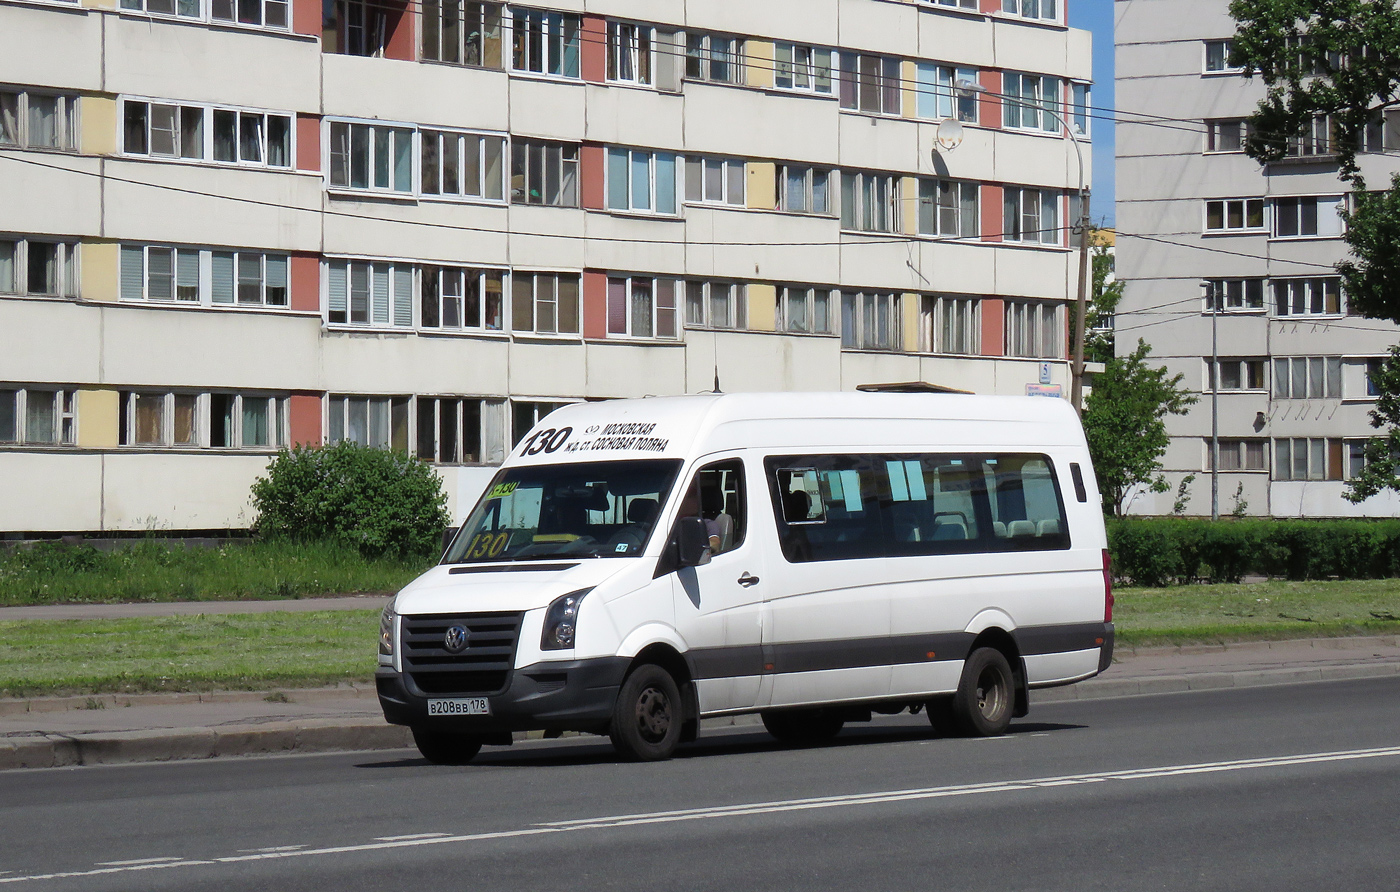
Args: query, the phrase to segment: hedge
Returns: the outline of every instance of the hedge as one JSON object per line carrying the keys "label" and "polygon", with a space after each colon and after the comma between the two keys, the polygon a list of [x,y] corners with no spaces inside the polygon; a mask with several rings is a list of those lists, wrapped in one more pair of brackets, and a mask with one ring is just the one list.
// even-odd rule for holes
{"label": "hedge", "polygon": [[1400,520],[1310,520],[1232,519],[1217,521],[1172,517],[1110,519],[1106,521],[1115,581],[1149,587],[1199,581],[1215,583],[1239,582],[1246,574],[1294,580],[1335,578],[1348,579],[1400,577]]}

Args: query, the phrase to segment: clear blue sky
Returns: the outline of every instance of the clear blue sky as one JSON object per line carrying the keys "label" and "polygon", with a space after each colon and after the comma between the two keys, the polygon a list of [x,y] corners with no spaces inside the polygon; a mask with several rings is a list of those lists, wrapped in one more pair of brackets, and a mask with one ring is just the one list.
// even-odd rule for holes
{"label": "clear blue sky", "polygon": [[1093,72],[1094,82],[1091,104],[1097,108],[1091,127],[1093,145],[1091,215],[1096,224],[1114,225],[1114,133],[1111,120],[1105,120],[1114,106],[1113,28],[1114,0],[1067,0],[1070,26],[1093,31]]}

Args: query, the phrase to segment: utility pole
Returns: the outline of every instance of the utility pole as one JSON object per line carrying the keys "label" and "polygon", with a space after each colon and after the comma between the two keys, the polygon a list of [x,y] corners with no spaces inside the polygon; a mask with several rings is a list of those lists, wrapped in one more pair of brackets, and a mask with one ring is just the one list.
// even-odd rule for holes
{"label": "utility pole", "polygon": [[1085,375],[1085,356],[1089,261],[1089,248],[1088,243],[1090,226],[1089,207],[1089,189],[1082,185],[1082,172],[1080,194],[1081,214],[1077,225],[1080,237],[1079,254],[1079,287],[1075,315],[1075,339],[1072,364],[1071,401],[1076,412],[1082,415],[1083,395],[1083,383]]}

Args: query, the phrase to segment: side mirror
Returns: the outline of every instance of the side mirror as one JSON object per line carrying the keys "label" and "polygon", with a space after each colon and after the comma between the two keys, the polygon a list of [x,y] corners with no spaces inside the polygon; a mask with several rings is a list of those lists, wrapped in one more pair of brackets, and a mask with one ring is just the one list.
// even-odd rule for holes
{"label": "side mirror", "polygon": [[443,532],[441,542],[442,551],[445,553],[450,546],[458,531],[458,527],[448,526]]}
{"label": "side mirror", "polygon": [[693,517],[679,519],[676,527],[675,538],[678,567],[697,566],[704,562],[709,539],[704,519]]}

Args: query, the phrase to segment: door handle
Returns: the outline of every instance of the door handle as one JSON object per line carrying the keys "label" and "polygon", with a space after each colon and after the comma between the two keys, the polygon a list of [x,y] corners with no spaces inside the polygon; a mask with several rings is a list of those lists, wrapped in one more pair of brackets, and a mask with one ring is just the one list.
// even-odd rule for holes
{"label": "door handle", "polygon": [[752,575],[745,571],[737,580],[738,584],[746,588],[754,585],[760,583],[760,578]]}

